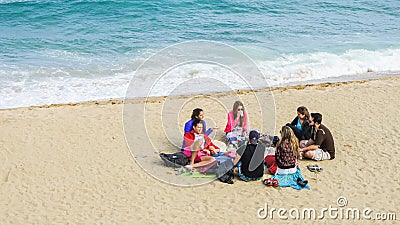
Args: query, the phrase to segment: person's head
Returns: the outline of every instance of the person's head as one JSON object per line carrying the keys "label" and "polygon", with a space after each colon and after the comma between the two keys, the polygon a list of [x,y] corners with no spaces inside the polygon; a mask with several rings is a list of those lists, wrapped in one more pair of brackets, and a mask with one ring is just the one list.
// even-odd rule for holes
{"label": "person's head", "polygon": [[322,122],[322,115],[319,113],[311,113],[310,121],[310,125],[313,126],[319,126]]}
{"label": "person's head", "polygon": [[250,130],[249,136],[249,140],[250,144],[252,144],[256,145],[257,144],[260,137],[260,133],[256,130],[252,130],[251,132]]}
{"label": "person's head", "polygon": [[277,146],[279,146],[283,143],[288,142],[292,145],[291,146],[294,154],[297,158],[299,151],[298,153],[299,147],[299,142],[292,129],[288,126],[283,126],[281,129],[280,134],[281,132],[281,138],[278,143]]}
{"label": "person's head", "polygon": [[236,101],[233,106],[233,113],[235,120],[239,114],[241,116],[243,117],[245,110],[243,103],[240,101]]}
{"label": "person's head", "polygon": [[202,124],[201,120],[195,120],[193,123],[193,129],[195,133],[200,134],[202,132],[203,128],[203,122]]}
{"label": "person's head", "polygon": [[309,120],[310,116],[308,109],[304,106],[301,106],[297,108],[297,112],[298,118],[306,120]]}
{"label": "person's head", "polygon": [[202,120],[204,119],[204,113],[202,109],[198,108],[194,109],[192,112],[191,119],[197,120],[195,119]]}

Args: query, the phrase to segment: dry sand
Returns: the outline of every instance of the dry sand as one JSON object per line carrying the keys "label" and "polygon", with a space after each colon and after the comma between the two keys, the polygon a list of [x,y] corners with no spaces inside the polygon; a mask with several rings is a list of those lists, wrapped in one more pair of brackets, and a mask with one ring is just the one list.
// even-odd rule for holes
{"label": "dry sand", "polygon": [[[300,165],[304,177],[310,181],[311,190],[296,191],[290,188],[280,189],[268,188],[260,182],[243,182],[236,179],[233,185],[224,184],[217,181],[194,187],[182,187],[163,182],[146,173],[133,158],[126,143],[122,120],[123,104],[119,101],[97,102],[0,110],[0,224],[206,224],[255,224],[282,223],[275,211],[274,218],[259,219],[256,211],[267,203],[269,207],[290,209],[294,207],[300,209],[314,207],[317,211],[328,206],[338,207],[336,202],[339,196],[345,196],[349,204],[343,208],[372,208],[372,218],[379,212],[400,212],[400,184],[399,180],[400,158],[399,148],[400,130],[399,102],[400,92],[400,76],[376,80],[279,88],[272,91],[276,103],[276,129],[295,118],[297,106],[305,105],[313,112],[322,112],[323,122],[334,134],[336,149],[336,159],[318,163],[325,170],[317,176],[306,170],[306,165],[314,162],[301,160]],[[199,96],[185,103],[191,97],[153,98],[147,102],[146,127],[154,148],[150,149],[132,149],[138,161],[152,165],[151,174],[173,180],[181,177],[174,175],[173,169],[163,167],[153,150],[158,148],[174,152],[174,143],[179,145],[181,128],[190,115],[190,110],[197,106],[202,107],[210,120],[209,127],[216,123],[220,128],[214,138],[221,139],[226,117],[226,108],[215,101],[227,102],[230,108],[236,96],[232,93],[221,93],[204,96]],[[260,111],[248,92],[240,92],[240,97],[245,103],[249,113],[252,127],[260,129]],[[326,215],[324,220],[292,220],[286,221],[296,224],[303,223],[326,224],[362,224],[382,221],[332,220]],[[167,139],[160,125],[160,110],[166,100],[171,102],[164,112],[168,122],[172,120],[177,122],[163,125],[178,130]],[[137,146],[149,139],[144,131],[143,137],[137,137]],[[132,123],[126,124],[124,129],[129,130],[139,122],[132,119]],[[134,109],[139,101],[130,104]],[[389,225],[396,221],[384,221]],[[267,114],[275,116],[272,111]]]}

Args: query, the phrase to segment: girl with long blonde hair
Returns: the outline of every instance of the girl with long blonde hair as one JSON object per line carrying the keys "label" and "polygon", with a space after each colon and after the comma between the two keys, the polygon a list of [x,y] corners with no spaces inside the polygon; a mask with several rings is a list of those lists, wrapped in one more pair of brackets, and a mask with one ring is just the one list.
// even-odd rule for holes
{"label": "girl with long blonde hair", "polygon": [[275,158],[277,166],[278,167],[276,173],[269,178],[262,181],[268,186],[291,187],[299,190],[304,188],[309,189],[308,182],[304,179],[298,166],[299,147],[299,143],[292,129],[288,126],[283,126],[280,131],[281,135],[281,138],[277,144],[275,154]]}
{"label": "girl with long blonde hair", "polygon": [[277,146],[277,151],[283,151],[283,148],[288,147],[292,149],[293,155],[294,158],[297,159],[299,155],[299,142],[294,133],[292,129],[288,126],[283,126],[281,129],[281,139],[278,141]]}

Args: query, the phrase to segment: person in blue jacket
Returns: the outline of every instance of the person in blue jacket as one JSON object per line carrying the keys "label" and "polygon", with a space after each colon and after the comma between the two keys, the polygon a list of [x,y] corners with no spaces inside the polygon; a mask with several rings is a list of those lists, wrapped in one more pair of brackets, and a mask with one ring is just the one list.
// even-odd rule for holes
{"label": "person in blue jacket", "polygon": [[[208,137],[212,133],[214,129],[218,129],[218,126],[214,127],[215,128],[210,128],[207,130],[206,126],[206,122],[204,119],[204,112],[202,109],[198,108],[197,108],[192,111],[191,119],[185,123],[184,130],[184,134],[193,130],[193,123],[195,120],[199,120],[201,121],[203,125],[203,129],[202,132],[204,132]],[[182,145],[182,150],[184,146],[184,142]]]}

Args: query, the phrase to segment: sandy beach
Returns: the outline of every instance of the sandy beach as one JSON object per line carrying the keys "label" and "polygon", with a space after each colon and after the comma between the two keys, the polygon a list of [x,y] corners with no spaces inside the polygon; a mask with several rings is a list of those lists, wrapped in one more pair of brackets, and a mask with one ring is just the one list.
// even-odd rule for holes
{"label": "sandy beach", "polygon": [[[220,127],[214,138],[222,140],[226,117],[226,109],[222,106],[216,106],[215,99],[232,104],[237,95],[232,93],[222,93],[199,96],[189,103],[181,104],[191,97],[154,98],[146,104],[150,113],[146,120],[147,132],[151,133],[153,149],[134,149],[132,154],[126,142],[122,117],[124,104],[120,101],[93,102],[0,110],[0,224],[263,224],[284,222],[275,212],[274,218],[259,219],[256,212],[263,207],[292,209],[314,208],[318,211],[327,207],[371,209],[371,220],[331,219],[327,215],[321,220],[289,220],[284,223],[338,224],[397,223],[390,220],[382,221],[376,217],[377,213],[400,213],[400,183],[398,171],[400,167],[400,118],[399,114],[400,80],[400,76],[383,79],[279,88],[272,89],[276,110],[275,131],[295,117],[297,106],[304,105],[312,112],[320,112],[323,116],[323,123],[330,129],[335,139],[336,159],[317,163],[325,170],[317,175],[307,171],[306,164],[316,164],[311,161],[299,161],[304,176],[309,182],[311,190],[297,191],[291,188],[277,189],[266,187],[260,182],[243,182],[236,178],[234,184],[230,185],[215,181],[204,185],[184,187],[169,184],[156,178],[143,170],[133,156],[139,157],[155,166],[151,172],[174,179],[174,170],[163,166],[154,149],[169,150],[174,151],[173,142],[179,141],[183,124],[190,116],[191,110],[196,107],[203,108],[207,117]],[[174,126],[177,131],[168,141],[159,125],[161,111],[164,101],[172,101],[166,112],[179,112],[179,116]],[[251,101],[251,93],[243,91],[238,93],[249,113],[251,127],[258,128],[261,116],[256,103]],[[339,207],[337,201],[338,197],[346,197],[346,206]],[[137,142],[141,143],[148,137],[144,134]]]}

